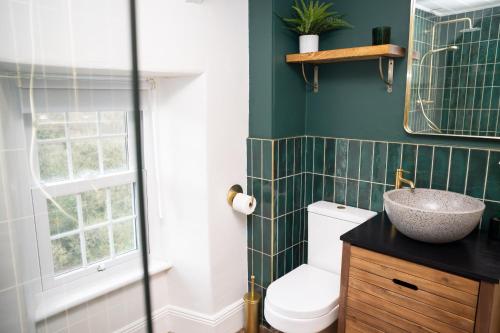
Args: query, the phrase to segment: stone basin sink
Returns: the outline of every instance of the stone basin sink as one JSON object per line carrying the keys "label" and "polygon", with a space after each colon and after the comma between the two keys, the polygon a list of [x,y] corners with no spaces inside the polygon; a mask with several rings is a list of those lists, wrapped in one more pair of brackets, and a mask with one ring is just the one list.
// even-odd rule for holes
{"label": "stone basin sink", "polygon": [[438,190],[417,188],[413,190],[407,189],[400,189],[389,191],[383,194],[385,209],[389,218],[398,231],[413,239],[425,242],[434,243],[446,243],[462,239],[475,229],[479,222],[484,211],[485,207],[484,203],[478,200],[468,196],[452,192]]}

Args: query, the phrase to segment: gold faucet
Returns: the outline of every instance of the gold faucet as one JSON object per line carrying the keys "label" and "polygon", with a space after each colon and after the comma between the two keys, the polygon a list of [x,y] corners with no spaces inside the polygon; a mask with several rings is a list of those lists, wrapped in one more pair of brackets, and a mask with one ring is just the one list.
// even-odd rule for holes
{"label": "gold faucet", "polygon": [[402,169],[400,168],[396,170],[396,174],[395,187],[396,189],[400,189],[403,187],[403,183],[409,185],[412,191],[413,190],[415,189],[415,185],[413,181],[408,180],[403,177],[403,173],[408,171],[406,171]]}

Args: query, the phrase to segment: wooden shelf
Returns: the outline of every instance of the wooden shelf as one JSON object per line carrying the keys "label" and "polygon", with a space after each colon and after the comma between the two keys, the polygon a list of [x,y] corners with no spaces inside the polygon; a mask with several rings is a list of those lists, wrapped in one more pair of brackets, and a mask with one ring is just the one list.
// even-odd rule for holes
{"label": "wooden shelf", "polygon": [[400,58],[405,56],[405,49],[399,46],[391,44],[383,44],[385,45],[368,46],[328,50],[310,53],[306,53],[290,54],[286,55],[286,63],[308,63],[317,64],[337,62],[353,61],[377,59],[381,57],[392,58]]}

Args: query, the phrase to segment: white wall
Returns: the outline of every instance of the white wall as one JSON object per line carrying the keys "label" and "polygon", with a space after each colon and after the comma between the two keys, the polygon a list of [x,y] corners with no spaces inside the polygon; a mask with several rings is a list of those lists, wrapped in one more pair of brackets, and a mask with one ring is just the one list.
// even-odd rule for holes
{"label": "white wall", "polygon": [[[138,0],[140,61],[141,70],[149,75],[159,77],[157,91],[156,125],[160,138],[160,162],[162,193],[162,209],[165,213],[166,230],[154,235],[155,240],[167,242],[166,251],[175,265],[163,282],[169,286],[164,293],[169,304],[178,309],[173,312],[171,323],[176,325],[177,332],[183,332],[183,321],[174,318],[184,310],[201,323],[203,317],[216,330],[233,330],[232,325],[241,325],[241,310],[229,326],[215,325],[241,298],[246,289],[246,219],[234,213],[225,203],[226,190],[234,183],[246,185],[246,169],[245,140],[248,135],[248,21],[247,0],[206,0],[201,4],[188,3],[184,0]],[[96,69],[126,69],[130,68],[128,2],[120,0],[0,0],[0,61],[7,62],[28,63],[32,60],[39,65],[62,66]],[[190,206],[194,198],[196,207]],[[173,77],[182,74],[183,78]]]}

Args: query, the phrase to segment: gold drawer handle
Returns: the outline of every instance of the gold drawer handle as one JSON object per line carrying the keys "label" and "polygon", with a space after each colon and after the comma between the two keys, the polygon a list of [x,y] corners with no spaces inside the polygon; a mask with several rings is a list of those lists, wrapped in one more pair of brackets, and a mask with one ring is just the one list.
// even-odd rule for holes
{"label": "gold drawer handle", "polygon": [[407,288],[417,291],[418,289],[419,288],[415,285],[398,279],[392,279],[393,283],[404,287]]}

